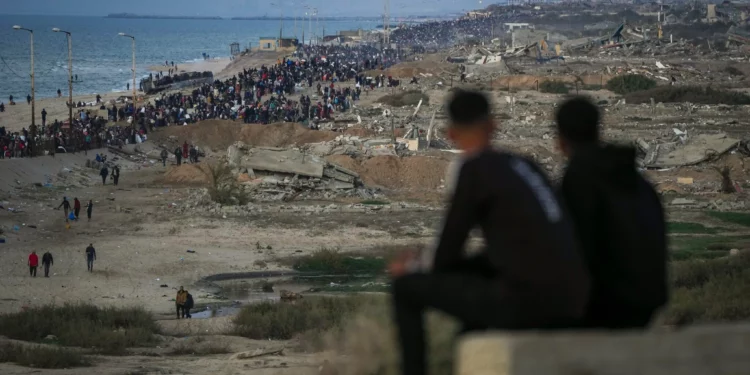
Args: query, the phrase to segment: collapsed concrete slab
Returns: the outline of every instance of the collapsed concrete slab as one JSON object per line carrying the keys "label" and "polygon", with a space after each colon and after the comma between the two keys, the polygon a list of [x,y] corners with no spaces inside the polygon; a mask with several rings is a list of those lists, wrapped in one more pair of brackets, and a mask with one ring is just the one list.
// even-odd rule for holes
{"label": "collapsed concrete slab", "polygon": [[659,145],[652,150],[656,154],[646,159],[654,161],[645,165],[650,168],[665,168],[694,165],[723,154],[735,148],[741,142],[737,139],[731,138],[723,133],[719,134],[703,134],[688,139],[686,144],[682,145],[678,142],[667,144]]}
{"label": "collapsed concrete slab", "polygon": [[237,142],[228,148],[227,154],[229,166],[239,169],[239,173],[254,177],[265,183],[276,185],[313,189],[354,189],[359,183],[359,175],[355,172],[334,164],[330,163],[318,156],[303,152],[297,149],[267,148],[249,146],[241,142]]}

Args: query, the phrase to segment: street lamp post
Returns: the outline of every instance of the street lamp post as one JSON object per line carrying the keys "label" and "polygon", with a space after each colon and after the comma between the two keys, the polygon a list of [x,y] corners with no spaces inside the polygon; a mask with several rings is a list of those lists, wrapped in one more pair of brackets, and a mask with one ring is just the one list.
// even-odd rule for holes
{"label": "street lamp post", "polygon": [[133,120],[132,125],[133,129],[136,129],[137,115],[137,94],[136,89],[137,91],[136,82],[136,58],[135,37],[121,32],[117,35],[121,36],[131,38],[132,42],[132,66],[133,88]]}
{"label": "street lamp post", "polygon": [[13,28],[15,30],[24,30],[30,32],[30,53],[31,57],[30,61],[31,67],[30,73],[31,83],[31,95],[32,99],[31,104],[31,124],[32,136],[34,139],[36,135],[35,114],[35,94],[34,71],[34,35],[33,30],[14,25]]}
{"label": "street lamp post", "polygon": [[72,56],[72,36],[70,32],[62,30],[58,28],[52,28],[53,32],[61,32],[66,34],[66,38],[68,43],[68,59],[69,81],[69,100],[68,104],[69,112],[69,123],[72,129],[73,119],[73,79]]}

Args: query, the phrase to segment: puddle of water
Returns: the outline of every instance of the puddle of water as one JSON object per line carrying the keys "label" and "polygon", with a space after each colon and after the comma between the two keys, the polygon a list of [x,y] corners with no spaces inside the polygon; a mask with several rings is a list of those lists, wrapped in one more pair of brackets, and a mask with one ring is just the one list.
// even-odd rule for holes
{"label": "puddle of water", "polygon": [[[279,291],[286,290],[296,293],[323,295],[327,293],[339,293],[370,291],[383,291],[387,289],[387,280],[381,277],[374,277],[370,275],[328,275],[320,276],[297,275],[293,276],[276,276],[259,279],[239,279],[213,282],[221,290],[216,294],[236,303],[232,306],[220,307],[207,307],[206,310],[192,312],[192,317],[196,319],[202,319],[214,317],[229,316],[237,314],[243,305],[265,302],[276,302],[280,300]],[[268,285],[272,285],[273,291],[263,291]]]}

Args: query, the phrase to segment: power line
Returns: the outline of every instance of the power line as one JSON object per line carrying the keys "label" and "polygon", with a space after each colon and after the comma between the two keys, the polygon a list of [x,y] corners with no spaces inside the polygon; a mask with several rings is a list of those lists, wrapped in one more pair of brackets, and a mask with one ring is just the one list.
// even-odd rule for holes
{"label": "power line", "polygon": [[6,68],[12,73],[18,77],[23,79],[27,77],[25,77],[23,76],[14,71],[2,56],[0,56],[0,61],[2,61]]}

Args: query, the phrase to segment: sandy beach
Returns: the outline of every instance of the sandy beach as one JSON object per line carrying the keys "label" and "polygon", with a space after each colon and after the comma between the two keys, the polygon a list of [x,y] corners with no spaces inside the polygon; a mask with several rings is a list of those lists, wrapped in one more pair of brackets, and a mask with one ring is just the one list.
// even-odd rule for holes
{"label": "sandy beach", "polygon": [[[176,64],[179,73],[188,72],[199,72],[210,71],[215,75],[219,73],[227,67],[232,60],[228,58],[212,58],[208,60],[203,60],[185,63],[180,63]],[[172,67],[170,64],[169,66],[163,65],[153,65],[148,67],[148,70],[154,72],[162,72],[166,74]]]}

